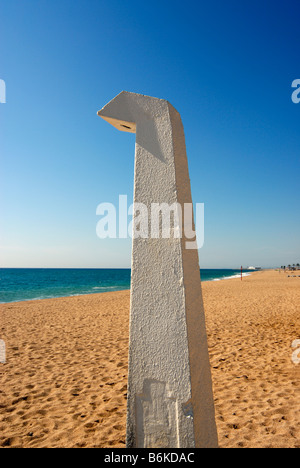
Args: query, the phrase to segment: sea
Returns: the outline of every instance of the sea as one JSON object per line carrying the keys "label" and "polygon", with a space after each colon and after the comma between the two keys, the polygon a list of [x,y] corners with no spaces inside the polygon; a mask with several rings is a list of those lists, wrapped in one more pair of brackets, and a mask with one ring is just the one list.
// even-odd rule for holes
{"label": "sea", "polygon": [[[0,303],[8,303],[22,301],[74,296],[97,293],[130,289],[130,285],[131,269],[88,269],[58,268],[0,268]],[[201,269],[200,277],[202,281],[215,281],[223,279],[229,279],[241,276],[240,270],[228,269]],[[243,272],[244,277],[251,273]]]}

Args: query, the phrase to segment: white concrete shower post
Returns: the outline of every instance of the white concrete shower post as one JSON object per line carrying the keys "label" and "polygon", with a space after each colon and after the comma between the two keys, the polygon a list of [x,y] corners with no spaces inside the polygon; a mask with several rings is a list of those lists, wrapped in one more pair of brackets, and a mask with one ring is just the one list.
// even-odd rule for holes
{"label": "white concrete shower post", "polygon": [[[180,238],[149,238],[133,237],[132,254],[128,394],[127,421],[127,447],[156,448],[186,448],[218,446],[210,368],[197,249],[187,249],[184,235]],[[150,214],[151,203],[178,203],[183,207],[185,203],[192,203],[184,134],[180,115],[168,101],[123,91],[98,112],[100,116],[118,129],[127,132],[136,133],[134,186],[134,205],[141,203],[146,205]]]}

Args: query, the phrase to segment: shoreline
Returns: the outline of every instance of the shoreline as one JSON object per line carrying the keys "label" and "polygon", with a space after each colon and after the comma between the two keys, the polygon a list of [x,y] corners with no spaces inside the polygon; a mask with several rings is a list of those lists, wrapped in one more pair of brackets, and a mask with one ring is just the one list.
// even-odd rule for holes
{"label": "shoreline", "polygon": [[[55,299],[62,299],[72,297],[80,297],[93,295],[98,294],[102,294],[118,292],[123,291],[130,291],[130,287],[125,289],[117,289],[113,291],[110,290],[101,292],[97,292],[72,294],[66,296],[40,297],[29,299],[25,299],[13,301],[5,302],[0,301],[0,305],[10,304],[21,303],[25,302],[26,303],[34,301],[39,301]],[[218,281],[222,281],[232,279],[240,279],[240,274],[236,274],[231,276],[219,278],[207,279],[201,279],[201,284],[209,282]],[[256,272],[265,271],[271,271],[273,270],[251,270],[247,271],[247,270],[243,271],[243,279],[251,275]],[[201,268],[200,271],[201,273]],[[219,269],[222,270],[224,269]]]}
{"label": "shoreline", "polygon": [[[1,339],[6,343],[6,364],[0,364],[0,447],[48,447],[125,448],[129,315],[130,295],[128,290],[0,304]],[[263,270],[244,278],[238,279],[202,282],[202,287],[219,441],[220,448],[257,447],[300,447],[300,366],[292,362],[292,343],[300,337],[300,278],[287,276],[275,270]]]}

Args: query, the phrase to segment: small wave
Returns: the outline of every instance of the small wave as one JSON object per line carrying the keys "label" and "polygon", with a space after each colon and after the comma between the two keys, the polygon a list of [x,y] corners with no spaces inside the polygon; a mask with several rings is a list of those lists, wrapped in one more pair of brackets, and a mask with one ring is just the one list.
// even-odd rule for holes
{"label": "small wave", "polygon": [[18,302],[22,302],[33,301],[47,299],[56,298],[53,296],[37,296],[39,297],[27,298],[23,298],[6,301],[0,301],[0,304],[6,304]]}
{"label": "small wave", "polygon": [[[241,276],[240,274],[236,274],[236,275],[229,276],[218,278],[213,279],[212,281],[218,281],[228,279],[240,278]],[[244,273],[243,272],[242,277],[250,276],[250,273]]]}

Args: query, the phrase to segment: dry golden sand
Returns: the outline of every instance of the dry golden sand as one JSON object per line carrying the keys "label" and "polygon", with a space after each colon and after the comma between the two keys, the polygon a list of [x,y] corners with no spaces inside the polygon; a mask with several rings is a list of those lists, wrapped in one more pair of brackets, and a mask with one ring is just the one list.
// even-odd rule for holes
{"label": "dry golden sand", "polygon": [[[0,447],[125,447],[129,298],[129,291],[93,295],[0,305],[0,338],[6,341],[7,363],[0,365]],[[241,281],[236,279],[202,283],[203,290],[220,447],[300,447],[300,366],[292,362],[292,342],[300,337],[300,278],[273,271],[255,273]]]}

